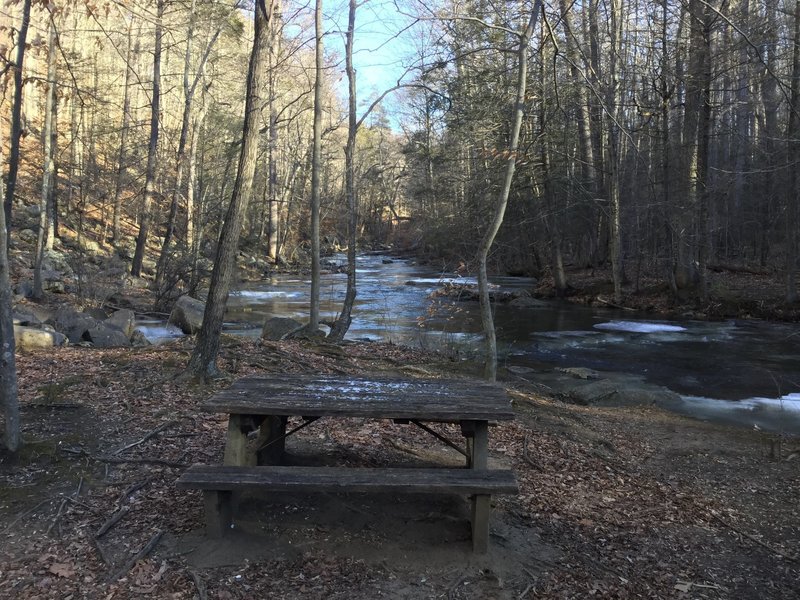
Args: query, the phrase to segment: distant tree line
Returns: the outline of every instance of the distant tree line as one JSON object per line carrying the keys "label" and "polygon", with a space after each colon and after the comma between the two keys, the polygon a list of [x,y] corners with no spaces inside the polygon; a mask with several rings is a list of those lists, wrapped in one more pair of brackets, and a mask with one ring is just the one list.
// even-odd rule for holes
{"label": "distant tree line", "polygon": [[[618,301],[627,283],[635,287],[644,275],[663,280],[675,294],[707,298],[709,270],[743,265],[770,270],[785,281],[786,301],[797,301],[798,212],[800,141],[800,2],[736,0],[610,0],[546,1],[530,50],[530,68],[516,172],[505,221],[491,255],[497,268],[551,275],[558,293],[565,293],[569,284],[567,266],[610,266]],[[419,45],[429,67],[418,78],[425,87],[409,90],[407,118],[408,199],[415,215],[425,216],[419,242],[430,253],[472,258],[494,205],[490,200],[501,185],[512,121],[509,107],[514,97],[514,55],[519,31],[533,3],[444,0],[434,9],[421,4],[415,10],[436,24],[438,33]]]}

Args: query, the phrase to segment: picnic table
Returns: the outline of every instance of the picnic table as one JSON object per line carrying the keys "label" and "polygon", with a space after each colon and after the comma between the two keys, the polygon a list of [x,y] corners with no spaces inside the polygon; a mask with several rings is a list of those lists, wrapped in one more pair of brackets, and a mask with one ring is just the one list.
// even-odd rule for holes
{"label": "picnic table", "polygon": [[[229,415],[223,466],[195,465],[183,474],[178,483],[179,487],[202,489],[205,495],[207,526],[210,535],[221,536],[232,522],[231,494],[238,490],[368,492],[461,494],[471,496],[473,549],[480,554],[488,549],[490,501],[491,494],[517,492],[512,471],[488,469],[488,436],[490,423],[513,420],[514,414],[508,397],[502,388],[491,383],[449,379],[405,379],[358,376],[267,374],[243,377],[202,403],[201,410]],[[286,439],[321,418],[391,419],[396,422],[415,425],[465,455],[465,468],[396,468],[298,467],[282,465]],[[463,447],[430,427],[431,422],[457,423],[466,442]],[[301,417],[302,423],[287,431],[288,417]]]}

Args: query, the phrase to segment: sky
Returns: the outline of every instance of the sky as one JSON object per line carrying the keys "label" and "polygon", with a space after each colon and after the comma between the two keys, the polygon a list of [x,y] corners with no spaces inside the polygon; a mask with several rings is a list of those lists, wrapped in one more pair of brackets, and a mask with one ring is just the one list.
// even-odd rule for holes
{"label": "sky", "polygon": [[[419,26],[407,28],[412,21],[397,9],[394,0],[360,0],[361,4],[357,10],[354,49],[354,64],[357,74],[356,79],[360,113],[382,92],[396,85],[414,59],[415,41]],[[331,0],[324,5],[326,31],[330,32],[325,41],[327,48],[342,56],[340,88],[342,95],[346,97],[347,83],[344,71],[344,33],[347,27],[348,9],[348,0]],[[393,127],[398,125],[394,109],[399,97],[396,93],[385,99],[384,104]],[[410,80],[413,74],[408,72],[404,80]],[[408,4],[397,0],[398,5]]]}

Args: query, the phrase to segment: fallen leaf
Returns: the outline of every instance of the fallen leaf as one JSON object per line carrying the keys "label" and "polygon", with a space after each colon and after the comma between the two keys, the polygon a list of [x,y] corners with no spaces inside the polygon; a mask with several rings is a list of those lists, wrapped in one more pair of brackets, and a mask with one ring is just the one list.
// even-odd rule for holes
{"label": "fallen leaf", "polygon": [[53,563],[49,568],[49,572],[60,577],[68,578],[73,577],[75,573],[74,566],[63,563]]}

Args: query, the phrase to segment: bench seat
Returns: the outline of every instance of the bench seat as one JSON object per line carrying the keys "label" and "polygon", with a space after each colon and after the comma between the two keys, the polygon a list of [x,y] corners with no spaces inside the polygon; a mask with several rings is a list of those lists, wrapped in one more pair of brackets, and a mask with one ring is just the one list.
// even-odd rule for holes
{"label": "bench seat", "polygon": [[182,474],[176,485],[184,489],[199,489],[204,491],[207,528],[210,537],[220,537],[232,524],[231,496],[233,491],[260,490],[276,492],[320,492],[351,493],[355,492],[423,494],[455,494],[472,496],[472,523],[473,549],[482,554],[488,546],[489,503],[491,494],[517,494],[518,488],[513,472],[506,470],[428,468],[356,468],[334,467],[259,466],[253,467],[194,465]]}

